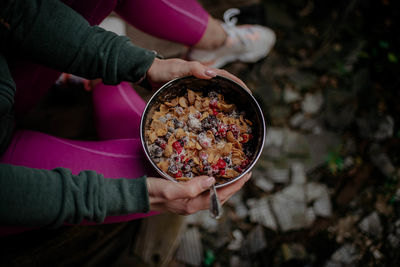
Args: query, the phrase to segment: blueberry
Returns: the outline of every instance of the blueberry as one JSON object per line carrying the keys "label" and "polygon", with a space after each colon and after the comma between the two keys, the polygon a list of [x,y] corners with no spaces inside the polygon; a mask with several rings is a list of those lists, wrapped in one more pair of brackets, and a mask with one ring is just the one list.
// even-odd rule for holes
{"label": "blueberry", "polygon": [[231,158],[230,157],[227,157],[223,158],[224,160],[227,164],[229,167],[232,163]]}
{"label": "blueberry", "polygon": [[171,174],[176,174],[178,171],[178,167],[176,165],[172,164],[173,165],[169,165],[168,170],[168,172],[173,173]]}
{"label": "blueberry", "polygon": [[185,175],[184,176],[189,178],[193,178],[194,176],[193,172],[187,172],[183,174]]}
{"label": "blueberry", "polygon": [[213,115],[211,115],[202,120],[202,121],[201,125],[204,130],[208,130],[217,127],[218,123],[219,120]]}
{"label": "blueberry", "polygon": [[214,91],[210,91],[208,94],[208,96],[210,99],[217,98],[218,98],[218,93],[217,93]]}
{"label": "blueberry", "polygon": [[184,123],[183,122],[178,120],[179,119],[174,118],[173,121],[175,128],[182,128],[184,127]]}
{"label": "blueberry", "polygon": [[205,165],[207,166],[204,166],[203,170],[205,174],[210,175],[214,174],[213,173],[213,170],[211,166],[209,165]]}
{"label": "blueberry", "polygon": [[187,172],[191,171],[191,166],[189,164],[185,164],[185,166],[184,164],[182,170],[185,172]]}
{"label": "blueberry", "polygon": [[150,155],[154,157],[161,157],[163,153],[163,149],[157,145],[155,144],[153,144],[148,147]]}

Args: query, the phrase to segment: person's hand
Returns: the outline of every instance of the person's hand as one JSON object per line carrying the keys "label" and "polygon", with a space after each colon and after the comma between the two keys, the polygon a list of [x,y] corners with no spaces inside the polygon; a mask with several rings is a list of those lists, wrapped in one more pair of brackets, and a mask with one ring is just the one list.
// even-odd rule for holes
{"label": "person's hand", "polygon": [[[209,188],[215,183],[215,179],[213,177],[203,176],[198,176],[186,182],[175,183],[161,178],[147,178],[147,185],[151,210],[164,212],[166,211],[184,215],[192,214],[200,210],[208,209],[210,199]],[[249,173],[237,181],[222,188],[218,189],[218,194],[221,204],[225,203],[232,195],[242,188],[242,186],[251,178],[251,173]]]}
{"label": "person's hand", "polygon": [[175,78],[192,75],[198,78],[205,79],[210,79],[218,75],[226,77],[231,79],[237,82],[250,91],[243,81],[237,77],[230,73],[225,70],[207,67],[196,61],[187,61],[180,59],[167,59],[163,60],[161,59],[155,58],[154,62],[148,70],[146,75],[147,79],[153,87],[159,87],[163,84]]}

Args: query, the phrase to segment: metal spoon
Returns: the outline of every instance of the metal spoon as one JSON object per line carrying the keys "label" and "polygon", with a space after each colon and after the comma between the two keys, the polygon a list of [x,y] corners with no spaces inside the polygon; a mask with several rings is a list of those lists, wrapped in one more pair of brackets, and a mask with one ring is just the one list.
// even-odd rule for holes
{"label": "metal spoon", "polygon": [[212,185],[210,188],[210,206],[209,208],[210,216],[215,219],[219,219],[221,217],[222,213],[222,207],[216,191],[215,185]]}

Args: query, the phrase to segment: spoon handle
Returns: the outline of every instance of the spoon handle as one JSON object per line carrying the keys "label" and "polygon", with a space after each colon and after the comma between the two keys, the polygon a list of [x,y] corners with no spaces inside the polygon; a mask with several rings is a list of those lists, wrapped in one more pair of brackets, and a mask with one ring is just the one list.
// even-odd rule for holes
{"label": "spoon handle", "polygon": [[210,188],[210,206],[209,208],[210,216],[215,219],[219,219],[221,217],[222,213],[222,207],[216,191],[215,185],[212,185]]}

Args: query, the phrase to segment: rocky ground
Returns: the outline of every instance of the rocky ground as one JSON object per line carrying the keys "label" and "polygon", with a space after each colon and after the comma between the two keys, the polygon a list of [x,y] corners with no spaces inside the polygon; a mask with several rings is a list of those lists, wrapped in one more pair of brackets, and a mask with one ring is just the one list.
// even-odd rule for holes
{"label": "rocky ground", "polygon": [[[243,9],[238,22],[264,24],[275,30],[278,38],[275,49],[266,59],[251,65],[236,63],[225,67],[246,81],[264,108],[268,129],[267,140],[262,156],[253,171],[253,177],[243,190],[225,205],[224,216],[218,223],[211,219],[206,212],[189,217],[189,225],[174,259],[184,265],[207,266],[398,266],[400,262],[398,251],[400,238],[400,196],[399,177],[400,158],[399,103],[399,59],[399,36],[394,37],[399,10],[393,1],[335,1],[335,3],[296,0],[292,1],[265,1],[261,2],[235,1]],[[203,1],[215,16],[219,16],[226,5],[215,6],[215,1]],[[201,248],[201,254],[187,254],[192,247]]]}

